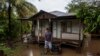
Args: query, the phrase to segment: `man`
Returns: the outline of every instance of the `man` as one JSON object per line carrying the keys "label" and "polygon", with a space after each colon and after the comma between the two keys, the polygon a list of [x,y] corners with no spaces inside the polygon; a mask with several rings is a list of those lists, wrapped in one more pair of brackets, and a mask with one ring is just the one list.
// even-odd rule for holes
{"label": "man", "polygon": [[52,45],[52,34],[49,28],[47,28],[45,34],[45,52],[46,54],[49,50],[51,53]]}

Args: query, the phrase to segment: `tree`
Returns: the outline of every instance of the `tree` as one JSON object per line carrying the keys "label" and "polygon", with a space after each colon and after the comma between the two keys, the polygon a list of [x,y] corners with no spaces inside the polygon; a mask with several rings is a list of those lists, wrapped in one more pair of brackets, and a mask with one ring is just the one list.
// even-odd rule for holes
{"label": "tree", "polygon": [[79,9],[84,6],[99,6],[98,2],[100,1],[87,0],[72,0],[70,4],[68,4],[68,7],[64,7],[70,11],[68,12],[75,12],[76,13],[78,9]]}
{"label": "tree", "polygon": [[[6,6],[7,8],[9,3],[7,2],[10,2],[10,7],[11,5],[12,10],[14,10],[17,15],[21,18],[27,17],[31,16],[37,12],[37,11],[36,7],[32,4],[28,2],[25,0],[1,0],[0,3],[1,4],[0,7],[1,7],[4,6],[2,7]],[[1,5],[2,5],[3,6],[1,6]]]}
{"label": "tree", "polygon": [[[27,0],[9,0],[10,2],[10,20],[11,22],[8,21],[8,8],[7,10],[8,6],[6,2],[9,2],[6,0],[1,0],[2,4],[1,2],[2,6],[2,8],[0,10],[1,10],[0,13],[0,38],[1,36],[0,40],[4,40],[3,39],[5,40],[7,36],[9,36],[10,33],[11,34],[10,38],[13,39],[16,37],[18,37],[20,35],[20,31],[21,29],[20,28],[24,26],[23,30],[24,28],[24,31],[28,31],[29,30],[26,30],[30,28],[26,26],[31,25],[29,24],[31,23],[27,22],[21,26],[20,20],[19,22],[17,19],[25,18],[23,17],[29,17],[35,14],[37,11],[36,7],[28,2],[25,1]],[[10,29],[11,27],[10,31],[12,32],[9,33],[9,28],[8,23],[10,23]]]}
{"label": "tree", "polygon": [[[36,12],[37,14],[37,10],[35,6],[24,0],[11,0],[12,10],[14,10],[19,17],[20,18],[27,18],[35,14]],[[23,24],[22,22],[22,33],[26,32],[24,31],[29,32],[30,28],[31,30],[30,25],[31,23],[27,21],[26,20]],[[30,27],[27,27],[28,26]],[[23,27],[24,27],[24,28],[23,29]],[[27,31],[27,29],[28,29],[28,30]]]}
{"label": "tree", "polygon": [[69,5],[68,10],[69,8],[69,12],[73,12],[76,13],[77,16],[84,24],[86,26],[84,30],[86,32],[91,32],[89,33],[93,32],[96,32],[97,29],[100,28],[100,22],[99,24],[100,20],[100,7],[97,7],[95,3],[90,4],[87,2],[81,2],[77,0],[77,1],[72,0],[75,1],[70,4]]}
{"label": "tree", "polygon": [[37,12],[37,10],[35,6],[24,0],[11,0],[11,3],[12,7],[21,18],[27,17],[31,16]]}

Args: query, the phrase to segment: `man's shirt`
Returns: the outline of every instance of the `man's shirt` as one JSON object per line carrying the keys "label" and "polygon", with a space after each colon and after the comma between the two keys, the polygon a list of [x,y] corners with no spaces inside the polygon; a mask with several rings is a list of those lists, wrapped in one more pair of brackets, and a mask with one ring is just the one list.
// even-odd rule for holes
{"label": "man's shirt", "polygon": [[51,41],[52,37],[52,33],[50,32],[46,32],[45,35],[45,40],[47,41]]}

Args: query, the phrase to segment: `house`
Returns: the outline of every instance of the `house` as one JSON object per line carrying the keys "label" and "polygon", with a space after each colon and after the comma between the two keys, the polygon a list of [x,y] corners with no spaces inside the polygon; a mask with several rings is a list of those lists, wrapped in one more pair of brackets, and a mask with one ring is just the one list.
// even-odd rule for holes
{"label": "house", "polygon": [[[57,41],[61,43],[70,43],[68,42],[73,43],[70,45],[74,44],[81,44],[81,43],[83,39],[83,25],[79,19],[77,18],[75,14],[71,13],[66,13],[58,11],[48,12],[46,12],[42,10],[30,18],[31,19],[33,23],[32,28],[33,26],[32,31],[33,33],[31,34],[35,36],[32,37],[35,38],[36,41],[40,42],[44,41],[44,37],[45,29],[49,27],[50,28],[52,33],[53,39],[54,42],[58,42]],[[81,45],[77,45],[79,46]]]}

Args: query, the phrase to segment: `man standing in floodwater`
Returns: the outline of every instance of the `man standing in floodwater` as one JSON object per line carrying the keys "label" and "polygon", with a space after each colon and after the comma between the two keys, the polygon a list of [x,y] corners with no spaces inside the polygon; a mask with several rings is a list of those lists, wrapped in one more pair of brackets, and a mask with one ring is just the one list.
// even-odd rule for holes
{"label": "man standing in floodwater", "polygon": [[47,28],[45,34],[45,47],[44,45],[45,49],[45,53],[49,52],[47,51],[52,52],[51,50],[52,48],[52,34],[49,28]]}

